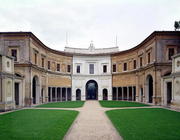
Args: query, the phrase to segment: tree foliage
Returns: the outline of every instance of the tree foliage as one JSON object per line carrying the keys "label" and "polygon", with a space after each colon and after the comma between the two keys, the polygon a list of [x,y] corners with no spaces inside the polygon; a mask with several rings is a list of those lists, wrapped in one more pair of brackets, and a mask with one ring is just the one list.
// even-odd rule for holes
{"label": "tree foliage", "polygon": [[175,21],[174,24],[175,31],[179,29],[180,29],[180,21]]}

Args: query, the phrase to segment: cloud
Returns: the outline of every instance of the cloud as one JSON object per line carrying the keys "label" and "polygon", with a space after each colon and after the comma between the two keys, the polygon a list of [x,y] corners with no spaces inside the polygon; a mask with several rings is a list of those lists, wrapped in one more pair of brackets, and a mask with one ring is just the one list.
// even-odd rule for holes
{"label": "cloud", "polygon": [[180,4],[179,0],[174,0],[170,1],[166,0],[157,0],[145,1],[141,0],[137,1],[133,0],[112,0],[114,1],[106,0],[59,0],[34,0],[28,1],[10,0],[4,1],[0,0],[1,3],[0,8],[0,31],[31,31],[44,43],[48,46],[55,49],[62,50],[64,49],[66,32],[68,32],[69,44],[72,47],[87,47],[92,39],[95,43],[95,47],[111,47],[115,46],[115,36],[118,35],[118,44],[121,50],[127,49],[133,47],[145,39],[149,34],[155,30],[173,30],[173,24],[174,20],[179,20],[180,9],[178,5]]}

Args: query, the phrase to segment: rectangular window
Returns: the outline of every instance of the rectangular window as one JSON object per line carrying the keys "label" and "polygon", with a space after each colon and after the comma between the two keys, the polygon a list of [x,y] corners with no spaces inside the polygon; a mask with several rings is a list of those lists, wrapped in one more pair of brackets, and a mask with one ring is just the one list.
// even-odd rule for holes
{"label": "rectangular window", "polygon": [[17,50],[16,49],[12,49],[11,52],[11,56],[14,57],[14,61],[17,61]]}
{"label": "rectangular window", "polygon": [[42,63],[42,67],[44,67],[44,58],[41,59]]}
{"label": "rectangular window", "polygon": [[107,73],[107,65],[103,65],[103,73]]}
{"label": "rectangular window", "polygon": [[34,53],[34,61],[36,65],[37,63],[37,53]]}
{"label": "rectangular window", "polygon": [[172,57],[174,54],[175,53],[174,48],[169,48],[168,51],[168,60],[172,60]]}
{"label": "rectangular window", "polygon": [[77,65],[77,67],[76,72],[79,73],[80,73],[80,65]]}
{"label": "rectangular window", "polygon": [[60,71],[60,64],[57,64],[57,71]]}
{"label": "rectangular window", "polygon": [[127,63],[124,63],[124,69],[122,70],[127,71]]}
{"label": "rectangular window", "polygon": [[94,64],[89,64],[89,72],[90,74],[94,74]]}
{"label": "rectangular window", "polygon": [[136,69],[136,60],[134,60],[133,63],[133,68]]}
{"label": "rectangular window", "polygon": [[116,64],[113,64],[113,72],[116,72]]}
{"label": "rectangular window", "polygon": [[143,64],[142,60],[143,61],[142,57],[140,57],[140,66],[141,68]]}
{"label": "rectangular window", "polygon": [[67,65],[67,72],[69,72],[70,74],[71,70],[71,66],[69,65]]}
{"label": "rectangular window", "polygon": [[48,67],[49,71],[51,67],[50,65],[50,61],[48,61]]}
{"label": "rectangular window", "polygon": [[151,55],[149,51],[148,56],[148,64],[149,64],[151,60]]}

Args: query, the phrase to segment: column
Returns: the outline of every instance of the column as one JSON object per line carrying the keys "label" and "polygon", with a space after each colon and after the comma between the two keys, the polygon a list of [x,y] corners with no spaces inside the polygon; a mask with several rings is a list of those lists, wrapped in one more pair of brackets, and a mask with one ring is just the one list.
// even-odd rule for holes
{"label": "column", "polygon": [[52,102],[52,87],[50,87],[50,102]]}
{"label": "column", "polygon": [[[171,93],[172,91],[171,95],[172,97],[171,102],[174,102],[175,101],[174,92],[175,92],[174,89],[175,85],[174,82],[175,84],[174,80],[175,82],[175,77],[173,75],[172,80],[172,88],[171,86],[172,90]],[[167,91],[167,88],[166,89]]]}
{"label": "column", "polygon": [[132,101],[134,101],[134,87],[132,85]]}
{"label": "column", "polygon": [[114,93],[114,89],[113,91],[114,88],[112,86],[112,99],[113,101]]}
{"label": "column", "polygon": [[116,87],[116,100],[118,100],[118,87]]}
{"label": "column", "polygon": [[65,92],[66,98],[65,96],[66,100],[65,98],[66,102],[68,98],[67,93],[67,88],[65,88]]}
{"label": "column", "polygon": [[55,87],[55,100],[57,103],[57,87]]}
{"label": "column", "polygon": [[122,100],[124,100],[124,87],[122,87]]}
{"label": "column", "polygon": [[129,100],[129,87],[127,87],[127,100]]}

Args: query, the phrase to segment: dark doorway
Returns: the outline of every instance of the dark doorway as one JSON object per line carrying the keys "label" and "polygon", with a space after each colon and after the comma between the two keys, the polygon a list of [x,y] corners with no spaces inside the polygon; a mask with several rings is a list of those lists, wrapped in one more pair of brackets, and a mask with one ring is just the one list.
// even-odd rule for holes
{"label": "dark doorway", "polygon": [[81,100],[81,91],[82,90],[78,89],[76,91],[76,98],[77,102],[79,100]]}
{"label": "dark doorway", "polygon": [[170,104],[172,99],[172,82],[168,82],[167,85],[167,104]]}
{"label": "dark doorway", "polygon": [[67,88],[67,100],[70,101],[71,101],[71,88]]}
{"label": "dark doorway", "polygon": [[56,88],[53,87],[52,90],[52,101],[55,102],[56,100],[56,95],[55,91],[56,93]]}
{"label": "dark doorway", "polygon": [[57,101],[61,101],[61,88],[57,88]]}
{"label": "dark doorway", "polygon": [[124,90],[124,100],[127,100],[127,88],[129,87],[124,87],[123,92]]}
{"label": "dark doorway", "polygon": [[143,97],[144,99],[143,95],[144,97],[143,88],[140,88],[141,100],[142,103],[143,101]]}
{"label": "dark doorway", "polygon": [[114,87],[112,89],[113,94],[112,92],[112,100],[117,100],[117,89],[118,88]]}
{"label": "dark doorway", "polygon": [[15,83],[15,104],[18,105],[19,105],[19,83]]}
{"label": "dark doorway", "polygon": [[66,101],[66,88],[62,88],[62,101]]}
{"label": "dark doorway", "polygon": [[129,99],[127,100],[132,101],[133,100],[132,97],[133,96],[132,93],[132,89],[133,91],[132,87],[128,87],[129,89]]}
{"label": "dark doorway", "polygon": [[33,87],[32,85],[33,89],[33,93],[32,96],[33,100],[33,104],[36,104],[36,92],[37,86],[36,88],[37,82],[36,77],[34,77],[33,80]]}
{"label": "dark doorway", "polygon": [[151,75],[148,75],[147,78],[148,94],[149,101],[147,102],[152,103],[153,101],[153,79]]}
{"label": "dark doorway", "polygon": [[51,87],[48,87],[48,100],[50,103],[51,99]]}
{"label": "dark doorway", "polygon": [[92,80],[91,80],[87,82],[86,85],[86,99],[89,100],[97,100],[98,98],[98,85],[96,81]]}
{"label": "dark doorway", "polygon": [[120,86],[118,89],[118,100],[122,100],[122,88]]}
{"label": "dark doorway", "polygon": [[134,95],[133,98],[134,96],[133,101],[136,101],[136,87],[134,85],[133,90]]}
{"label": "dark doorway", "polygon": [[107,89],[103,89],[103,100],[108,100],[108,90]]}
{"label": "dark doorway", "polygon": [[41,92],[41,96],[42,102],[43,104],[44,94],[44,89],[42,87]]}
{"label": "dark doorway", "polygon": [[39,87],[39,80],[37,76],[34,76],[32,82],[32,89],[33,87],[32,92],[32,100],[33,104],[38,104],[40,100],[41,99],[39,99],[41,95],[41,91]]}

